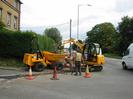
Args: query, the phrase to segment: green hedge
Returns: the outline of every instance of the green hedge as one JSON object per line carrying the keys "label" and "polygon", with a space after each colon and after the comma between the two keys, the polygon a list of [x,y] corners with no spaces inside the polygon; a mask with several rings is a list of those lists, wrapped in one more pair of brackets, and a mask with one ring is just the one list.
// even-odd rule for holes
{"label": "green hedge", "polygon": [[29,52],[31,52],[32,48],[32,46],[33,46],[31,41],[35,38],[35,33],[30,31],[23,32],[19,31],[15,32],[11,31],[0,31],[0,57],[12,57],[19,58],[23,58],[24,53]]}
{"label": "green hedge", "polygon": [[49,51],[55,51],[57,47],[56,48],[54,40],[50,38],[45,35],[38,35],[35,33],[31,31],[22,32],[20,31],[15,32],[7,30],[0,30],[0,57],[6,57],[17,58],[22,59],[25,52],[26,53],[32,53],[36,52],[37,48],[37,42],[39,46],[39,49],[42,51],[46,50]]}

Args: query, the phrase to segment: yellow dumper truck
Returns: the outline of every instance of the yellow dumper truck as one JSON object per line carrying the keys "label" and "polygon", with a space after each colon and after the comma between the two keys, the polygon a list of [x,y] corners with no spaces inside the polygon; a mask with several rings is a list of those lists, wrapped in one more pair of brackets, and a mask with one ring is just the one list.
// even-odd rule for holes
{"label": "yellow dumper truck", "polygon": [[63,66],[65,55],[63,54],[59,54],[46,51],[41,51],[43,52],[38,52],[33,54],[25,53],[24,56],[23,62],[28,66],[32,67],[32,69],[39,72],[44,70],[44,68],[48,66],[53,67],[55,65],[57,65],[57,69],[61,70],[62,68],[63,70]]}

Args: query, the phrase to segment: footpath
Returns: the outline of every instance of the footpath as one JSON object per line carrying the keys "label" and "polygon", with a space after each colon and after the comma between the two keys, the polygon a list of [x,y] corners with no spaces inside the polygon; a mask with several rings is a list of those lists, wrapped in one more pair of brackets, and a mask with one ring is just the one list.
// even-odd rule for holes
{"label": "footpath", "polygon": [[[0,82],[6,79],[14,79],[20,77],[24,77],[28,75],[29,71],[27,70],[24,69],[26,68],[16,68],[8,67],[4,67],[0,66]],[[52,70],[45,69],[44,71],[40,72],[32,72],[32,73],[34,76],[47,74],[51,74],[52,72]]]}

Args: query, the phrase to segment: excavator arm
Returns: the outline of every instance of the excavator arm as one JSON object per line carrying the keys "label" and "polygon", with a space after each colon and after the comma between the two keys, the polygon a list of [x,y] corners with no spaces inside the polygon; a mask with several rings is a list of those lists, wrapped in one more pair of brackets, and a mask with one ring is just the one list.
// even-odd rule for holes
{"label": "excavator arm", "polygon": [[75,38],[70,38],[72,39],[65,40],[63,43],[63,45],[70,43],[72,43],[76,45],[81,51],[82,53],[83,51],[83,49],[85,44],[80,42],[79,41],[74,39]]}

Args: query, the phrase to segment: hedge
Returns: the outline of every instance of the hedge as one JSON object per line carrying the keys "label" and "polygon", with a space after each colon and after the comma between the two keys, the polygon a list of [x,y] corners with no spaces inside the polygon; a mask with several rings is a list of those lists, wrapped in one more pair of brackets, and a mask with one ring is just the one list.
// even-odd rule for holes
{"label": "hedge", "polygon": [[19,31],[15,32],[11,31],[0,31],[0,57],[10,57],[19,58],[23,58],[24,53],[29,52],[33,51],[32,50],[32,46],[33,46],[31,41],[34,39],[36,34],[34,32],[30,31],[23,32]]}

